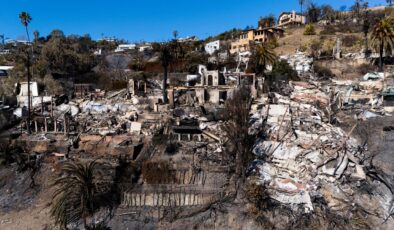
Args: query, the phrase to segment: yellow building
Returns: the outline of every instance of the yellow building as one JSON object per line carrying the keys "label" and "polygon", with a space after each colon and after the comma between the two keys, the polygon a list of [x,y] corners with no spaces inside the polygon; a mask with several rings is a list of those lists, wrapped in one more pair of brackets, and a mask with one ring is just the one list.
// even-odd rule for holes
{"label": "yellow building", "polygon": [[277,38],[283,36],[284,31],[282,30],[284,29],[277,28],[271,27],[273,28],[265,28],[251,29],[243,32],[236,41],[232,42],[231,45],[230,53],[232,54],[242,52],[251,51],[251,45],[255,43],[266,42],[270,41],[272,39]]}

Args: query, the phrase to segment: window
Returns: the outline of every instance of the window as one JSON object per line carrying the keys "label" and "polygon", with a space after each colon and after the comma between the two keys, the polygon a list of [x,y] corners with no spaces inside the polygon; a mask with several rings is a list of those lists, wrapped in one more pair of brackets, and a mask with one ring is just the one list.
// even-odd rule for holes
{"label": "window", "polygon": [[212,75],[208,75],[208,86],[212,86],[213,84],[213,76]]}

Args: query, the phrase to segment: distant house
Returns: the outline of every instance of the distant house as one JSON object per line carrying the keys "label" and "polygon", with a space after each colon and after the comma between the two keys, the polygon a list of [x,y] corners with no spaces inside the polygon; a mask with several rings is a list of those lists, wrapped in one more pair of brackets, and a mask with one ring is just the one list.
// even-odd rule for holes
{"label": "distant house", "polygon": [[290,12],[282,12],[278,18],[278,26],[280,27],[284,27],[290,25],[302,25],[306,23],[306,17],[301,14],[297,13],[294,11]]}
{"label": "distant house", "polygon": [[32,42],[30,42],[26,40],[18,40],[9,39],[5,40],[5,43],[8,44],[12,44],[13,46],[17,46],[18,44],[31,45],[32,45]]}
{"label": "distant house", "polygon": [[137,44],[120,44],[115,50],[114,52],[123,52],[129,50],[135,50],[137,46],[135,45]]}
{"label": "distant house", "polygon": [[15,67],[11,66],[0,66],[0,78],[7,77],[8,77],[9,73],[9,71],[13,69]]}
{"label": "distant house", "polygon": [[117,42],[117,39],[114,37],[105,37],[100,39],[96,40],[99,42],[105,41],[106,42],[113,42],[113,43]]}
{"label": "distant house", "polygon": [[247,30],[240,34],[239,39],[231,43],[230,53],[232,54],[237,53],[249,51],[251,51],[251,44],[254,43],[268,42],[269,41],[276,38],[282,37],[284,33],[284,30],[280,28],[273,27],[267,28],[263,28],[259,27],[261,28]]}
{"label": "distant house", "polygon": [[180,38],[176,41],[183,43],[181,42],[192,42],[199,41],[198,37],[196,36],[189,36],[185,38]]}
{"label": "distant house", "polygon": [[209,54],[211,55],[216,51],[220,49],[220,40],[216,40],[218,41],[213,41],[206,44],[205,47],[205,51]]}
{"label": "distant house", "polygon": [[8,49],[3,49],[1,50],[0,51],[0,55],[6,55],[11,53],[12,52]]}
{"label": "distant house", "polygon": [[139,52],[143,52],[148,50],[152,50],[153,49],[151,44],[149,43],[144,43],[146,44],[142,44],[138,45],[138,48]]}

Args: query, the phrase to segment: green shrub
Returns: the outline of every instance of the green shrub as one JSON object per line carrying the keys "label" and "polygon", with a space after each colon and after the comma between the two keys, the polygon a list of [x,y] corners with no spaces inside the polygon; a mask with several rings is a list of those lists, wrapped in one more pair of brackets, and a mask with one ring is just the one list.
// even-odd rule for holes
{"label": "green shrub", "polygon": [[300,53],[301,52],[303,52],[307,51],[307,46],[305,45],[301,45],[299,48]]}
{"label": "green shrub", "polygon": [[316,34],[314,26],[312,24],[308,24],[305,28],[304,35],[314,35]]}
{"label": "green shrub", "polygon": [[282,60],[277,62],[273,65],[273,67],[271,73],[268,77],[272,79],[270,80],[279,80],[290,81],[288,80],[298,81],[299,79],[297,71],[294,70],[286,61]]}

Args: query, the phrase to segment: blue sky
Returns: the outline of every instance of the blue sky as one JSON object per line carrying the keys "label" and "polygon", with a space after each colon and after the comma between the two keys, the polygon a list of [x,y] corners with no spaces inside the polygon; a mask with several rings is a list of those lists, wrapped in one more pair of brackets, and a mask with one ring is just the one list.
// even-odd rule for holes
{"label": "blue sky", "polygon": [[[54,29],[62,29],[66,35],[73,34],[90,34],[95,40],[103,36],[112,36],[125,39],[131,42],[146,41],[160,41],[170,39],[174,30],[178,31],[180,37],[195,35],[201,38],[217,34],[231,28],[244,28],[248,25],[256,26],[258,18],[271,13],[277,15],[283,11],[299,10],[298,0],[109,0],[1,0],[0,11],[0,33],[11,38],[23,38],[24,30],[18,18],[18,14],[22,11],[29,12],[33,19],[29,31],[38,30],[41,35],[46,35]],[[327,3],[338,9],[344,5],[349,6],[353,5],[354,0],[314,0],[319,4]],[[369,0],[370,6],[381,5],[385,4],[387,0]]]}

